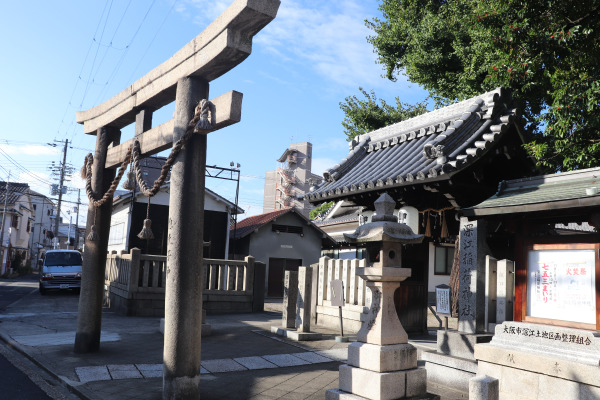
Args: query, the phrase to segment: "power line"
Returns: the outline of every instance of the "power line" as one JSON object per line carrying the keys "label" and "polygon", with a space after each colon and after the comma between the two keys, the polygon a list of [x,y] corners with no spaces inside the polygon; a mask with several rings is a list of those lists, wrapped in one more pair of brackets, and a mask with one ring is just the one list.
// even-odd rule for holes
{"label": "power line", "polygon": [[100,44],[102,40],[110,14],[112,7],[113,2],[111,1],[104,24],[102,31],[94,57],[90,71],[90,76],[87,81],[81,101],[79,107],[82,107],[84,101],[87,94],[90,82],[94,80],[95,75],[94,74],[94,67],[98,53],[100,48]]}
{"label": "power line", "polygon": [[139,67],[142,61],[145,57],[159,33],[178,1],[179,0],[175,0],[172,5],[168,12],[165,16],[148,45],[144,52],[140,58],[137,64],[132,71],[132,72],[128,80],[130,82],[132,82],[135,73]]}
{"label": "power line", "polygon": [[[125,49],[115,67],[113,71],[108,78],[107,82],[112,82],[117,73],[121,66],[129,50],[141,28],[148,16],[156,1],[157,0],[153,0],[150,6],[146,12],[143,18]],[[99,95],[96,101],[96,105],[100,100],[103,97],[105,92],[109,85],[106,85],[102,90]]]}
{"label": "power line", "polygon": [[39,177],[33,172],[29,171],[28,169],[24,167],[11,157],[2,149],[0,147],[0,153],[1,153],[15,166],[20,170],[27,175],[28,175],[36,180],[45,184],[51,184],[50,182],[43,179]]}
{"label": "power line", "polygon": [[103,16],[107,6],[105,2],[104,8],[100,16],[96,30],[93,36],[85,56],[79,73],[77,78],[76,78],[74,87],[60,122],[59,127],[56,132],[59,133],[65,118],[70,106],[72,105],[72,101],[79,83],[82,79],[81,77],[83,73],[87,60],[92,48],[95,41],[95,37],[102,21]]}

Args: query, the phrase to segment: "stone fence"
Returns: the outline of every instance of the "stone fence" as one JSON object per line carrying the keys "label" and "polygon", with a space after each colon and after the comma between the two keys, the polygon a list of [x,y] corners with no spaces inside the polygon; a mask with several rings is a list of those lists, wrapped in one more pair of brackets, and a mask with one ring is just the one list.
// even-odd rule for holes
{"label": "stone fence", "polygon": [[342,313],[344,330],[355,332],[359,330],[361,326],[361,321],[365,318],[371,303],[371,291],[366,288],[364,279],[356,275],[356,267],[366,267],[366,260],[331,259],[328,257],[322,257],[319,259],[317,277],[318,281],[317,288],[316,303],[315,311],[313,316],[314,322],[320,325],[330,327],[335,329],[339,328],[339,308],[331,306],[330,293],[330,282],[334,279],[341,279],[343,282],[345,304],[342,308]]}
{"label": "stone fence", "polygon": [[[164,316],[166,271],[166,256],[161,256],[141,254],[139,249],[134,248],[130,252],[112,253],[107,255],[105,274],[105,288],[104,301],[106,306],[120,313],[130,316]],[[203,308],[209,313],[255,312],[264,310],[264,283],[265,263],[255,262],[253,257],[249,256],[242,261],[229,260],[203,259]]]}

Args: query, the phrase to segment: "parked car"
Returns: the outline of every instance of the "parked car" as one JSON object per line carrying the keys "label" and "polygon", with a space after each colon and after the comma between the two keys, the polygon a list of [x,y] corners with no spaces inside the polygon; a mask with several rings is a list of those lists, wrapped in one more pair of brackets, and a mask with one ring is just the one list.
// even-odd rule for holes
{"label": "parked car", "polygon": [[70,289],[79,292],[81,287],[82,261],[82,257],[80,252],[73,250],[48,250],[43,257],[42,269],[40,272],[39,288],[40,294],[45,295],[48,289]]}

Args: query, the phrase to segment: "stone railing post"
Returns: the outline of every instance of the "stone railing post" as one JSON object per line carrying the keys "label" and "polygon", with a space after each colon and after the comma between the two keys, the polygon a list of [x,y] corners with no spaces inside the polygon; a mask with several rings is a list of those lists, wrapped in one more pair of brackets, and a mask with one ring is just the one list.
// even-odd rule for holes
{"label": "stone railing post", "polygon": [[141,250],[137,248],[132,248],[130,252],[131,256],[130,270],[127,284],[128,298],[133,298],[133,293],[137,291],[139,277]]}
{"label": "stone railing post", "polygon": [[264,311],[265,285],[265,278],[266,268],[266,264],[255,260],[254,265],[254,281],[252,290],[253,308],[252,307],[253,312],[260,312]]}
{"label": "stone railing post", "polygon": [[246,256],[244,260],[246,264],[245,268],[244,291],[253,291],[254,281],[254,268],[255,258],[252,256]]}
{"label": "stone railing post", "polygon": [[317,303],[319,279],[319,263],[311,264],[311,311],[310,316],[311,320],[311,324],[316,325],[317,323]]}

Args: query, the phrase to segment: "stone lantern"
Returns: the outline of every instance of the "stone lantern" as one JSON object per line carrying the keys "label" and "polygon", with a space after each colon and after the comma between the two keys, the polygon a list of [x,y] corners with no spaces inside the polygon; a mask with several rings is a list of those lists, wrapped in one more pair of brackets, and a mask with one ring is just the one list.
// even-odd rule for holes
{"label": "stone lantern", "polygon": [[408,337],[398,318],[394,303],[394,293],[401,283],[411,275],[411,268],[402,268],[402,248],[404,244],[419,243],[423,240],[423,235],[416,234],[406,224],[398,223],[393,213],[396,202],[385,192],[375,203],[376,214],[370,223],[362,225],[352,234],[344,234],[347,242],[365,246],[367,250],[367,266],[356,270],[356,274],[363,278],[372,293],[372,301],[367,317],[357,335],[357,341],[348,346],[348,364],[340,366],[339,375],[339,388],[327,391],[326,399],[375,399],[379,400],[413,398],[433,399],[437,397],[427,394],[426,385],[426,369],[417,367],[417,349],[408,343]]}

